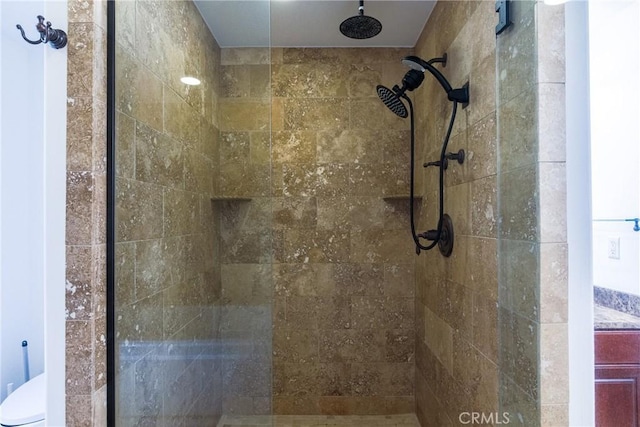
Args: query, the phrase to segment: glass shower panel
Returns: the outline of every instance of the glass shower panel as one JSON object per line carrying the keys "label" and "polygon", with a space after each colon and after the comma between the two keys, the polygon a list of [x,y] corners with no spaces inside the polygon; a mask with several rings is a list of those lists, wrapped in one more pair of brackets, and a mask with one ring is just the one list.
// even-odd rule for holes
{"label": "glass shower panel", "polygon": [[[219,20],[232,19],[228,12],[231,1],[126,1],[116,1],[115,86],[115,266],[115,356],[116,426],[148,424],[216,426],[224,414],[269,414],[271,410],[271,211],[269,195],[271,187],[270,113],[269,2],[265,2],[258,17],[267,29],[265,46],[248,48],[225,48],[223,31],[218,28]],[[264,33],[256,36],[264,44]]]}
{"label": "glass shower panel", "polygon": [[496,77],[498,156],[498,182],[497,195],[499,215],[498,228],[498,310],[500,382],[499,397],[500,413],[508,412],[512,423],[516,425],[540,426],[539,336],[540,324],[539,313],[540,253],[538,170],[538,80],[536,20],[537,1],[510,1],[512,25],[496,38]]}

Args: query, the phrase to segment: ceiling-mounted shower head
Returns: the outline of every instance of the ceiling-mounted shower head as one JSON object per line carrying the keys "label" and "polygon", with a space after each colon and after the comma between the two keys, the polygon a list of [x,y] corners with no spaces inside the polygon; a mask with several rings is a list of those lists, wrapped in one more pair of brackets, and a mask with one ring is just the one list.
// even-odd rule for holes
{"label": "ceiling-mounted shower head", "polygon": [[372,17],[364,15],[364,0],[360,0],[359,11],[358,15],[348,18],[340,24],[340,32],[347,37],[355,39],[364,39],[371,38],[379,34],[382,29],[382,24],[376,19]]}

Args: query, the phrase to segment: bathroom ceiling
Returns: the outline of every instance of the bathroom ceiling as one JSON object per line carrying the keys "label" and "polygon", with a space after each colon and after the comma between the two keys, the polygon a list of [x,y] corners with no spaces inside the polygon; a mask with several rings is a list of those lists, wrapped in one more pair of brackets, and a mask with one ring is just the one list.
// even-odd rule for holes
{"label": "bathroom ceiling", "polygon": [[417,0],[366,0],[364,6],[364,13],[379,20],[384,28],[380,34],[370,39],[358,40],[349,39],[340,33],[339,25],[345,19],[358,14],[358,0],[328,0],[273,0],[194,0],[197,6],[210,29],[221,47],[413,47],[419,36],[435,4],[435,0],[431,1]]}

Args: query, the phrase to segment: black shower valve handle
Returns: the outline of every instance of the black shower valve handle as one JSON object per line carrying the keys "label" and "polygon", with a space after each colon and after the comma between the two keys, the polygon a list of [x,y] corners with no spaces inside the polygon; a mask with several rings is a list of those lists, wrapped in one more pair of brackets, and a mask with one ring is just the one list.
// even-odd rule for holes
{"label": "black shower valve handle", "polygon": [[441,162],[439,161],[434,161],[430,162],[427,162],[423,164],[423,167],[426,168],[433,166],[439,167],[441,166]]}

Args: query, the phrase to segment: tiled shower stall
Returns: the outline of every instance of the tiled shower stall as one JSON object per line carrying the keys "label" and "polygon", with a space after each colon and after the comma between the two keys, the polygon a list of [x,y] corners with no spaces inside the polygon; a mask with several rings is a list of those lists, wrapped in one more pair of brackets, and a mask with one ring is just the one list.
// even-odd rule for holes
{"label": "tiled shower stall", "polygon": [[[214,425],[234,417],[275,415],[267,421],[280,425],[295,416],[396,416],[415,413],[422,426],[458,425],[462,412],[509,413],[515,425],[567,425],[566,240],[564,213],[563,52],[563,10],[532,1],[514,2],[514,27],[496,39],[494,2],[439,1],[414,48],[220,48],[191,1],[116,1],[116,374],[116,425]],[[67,320],[67,417],[70,425],[104,425],[105,401],[105,205],[105,2],[70,2],[69,97],[68,277],[82,292],[67,295],[67,304],[78,316]],[[449,146],[452,152],[464,147],[468,155],[465,165],[452,165],[446,173],[446,210],[453,218],[456,235],[452,258],[444,258],[435,250],[416,256],[408,228],[409,124],[388,111],[375,94],[376,84],[395,85],[406,71],[400,60],[411,53],[426,59],[448,53],[444,73],[455,88],[469,81],[472,101],[458,116]],[[419,230],[436,227],[437,173],[420,165],[436,159],[449,118],[451,105],[439,86],[428,78],[416,93]],[[178,81],[182,75],[199,75],[201,86],[185,86]]]}

